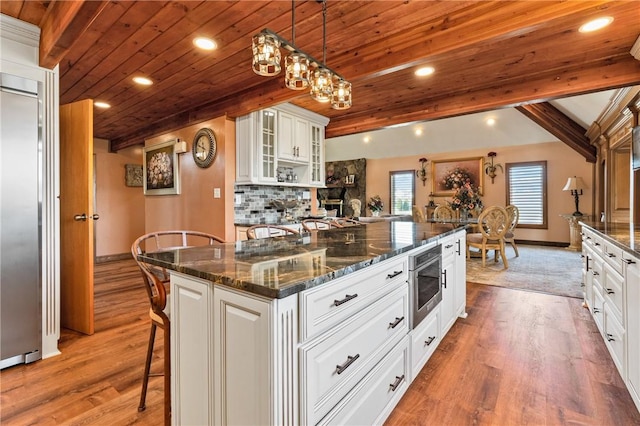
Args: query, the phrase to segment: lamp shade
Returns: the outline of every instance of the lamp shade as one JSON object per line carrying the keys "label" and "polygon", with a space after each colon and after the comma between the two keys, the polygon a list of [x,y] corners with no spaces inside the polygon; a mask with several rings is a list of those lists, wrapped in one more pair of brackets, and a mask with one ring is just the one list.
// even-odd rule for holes
{"label": "lamp shade", "polygon": [[567,191],[574,190],[578,191],[586,188],[586,186],[581,177],[574,177],[576,176],[568,178],[567,182],[563,189],[563,191]]}

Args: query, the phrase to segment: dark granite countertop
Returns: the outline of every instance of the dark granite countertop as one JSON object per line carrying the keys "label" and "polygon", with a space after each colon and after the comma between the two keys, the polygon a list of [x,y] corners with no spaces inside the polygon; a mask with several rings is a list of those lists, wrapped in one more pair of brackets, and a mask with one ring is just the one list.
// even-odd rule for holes
{"label": "dark granite countertop", "polygon": [[399,222],[386,222],[332,229],[294,236],[287,236],[227,243],[210,246],[176,249],[145,254],[138,257],[142,261],[221,284],[272,298],[282,298],[322,284],[431,242],[439,237],[451,234],[457,229],[450,224]]}
{"label": "dark granite countertop", "polygon": [[602,234],[622,249],[630,253],[635,256],[640,257],[640,225],[633,224],[587,221],[580,221],[579,223]]}

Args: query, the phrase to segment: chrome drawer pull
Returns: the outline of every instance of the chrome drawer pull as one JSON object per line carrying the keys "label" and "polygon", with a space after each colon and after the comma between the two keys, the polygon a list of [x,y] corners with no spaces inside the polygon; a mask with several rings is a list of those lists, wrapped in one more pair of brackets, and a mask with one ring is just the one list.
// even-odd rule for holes
{"label": "chrome drawer pull", "polygon": [[594,276],[598,276],[600,274],[596,271],[592,271],[592,273]]}
{"label": "chrome drawer pull", "polygon": [[351,295],[346,295],[344,299],[340,300],[334,300],[333,306],[339,306],[359,296],[357,295],[359,294],[355,294]]}
{"label": "chrome drawer pull", "polygon": [[582,281],[580,284],[580,287],[585,287],[585,285]]}
{"label": "chrome drawer pull", "polygon": [[631,264],[635,264],[636,262],[631,259],[622,258],[624,259],[622,259],[627,265]]}
{"label": "chrome drawer pull", "polygon": [[349,356],[347,357],[347,361],[342,365],[337,365],[336,368],[336,374],[340,374],[350,366],[354,361],[358,359],[360,355],[356,354],[355,356]]}
{"label": "chrome drawer pull", "polygon": [[607,294],[615,294],[615,292],[611,289],[609,288],[605,288]]}
{"label": "chrome drawer pull", "polygon": [[605,252],[605,255],[609,257],[610,258],[614,258],[616,257],[615,254],[607,252]]}
{"label": "chrome drawer pull", "polygon": [[611,341],[615,341],[615,340],[612,334],[607,333],[606,336],[607,336],[607,340],[611,342]]}
{"label": "chrome drawer pull", "polygon": [[403,376],[396,376],[396,381],[392,384],[390,384],[390,387],[392,391],[395,391],[400,384],[401,384],[405,377],[405,375],[401,375]]}
{"label": "chrome drawer pull", "polygon": [[446,269],[441,272],[441,273],[443,277],[442,284],[443,288],[447,289],[447,271]]}
{"label": "chrome drawer pull", "polygon": [[395,277],[401,274],[402,274],[403,271],[401,270],[399,271],[395,271],[392,273],[387,275],[387,279],[390,279]]}
{"label": "chrome drawer pull", "polygon": [[435,340],[436,336],[431,336],[425,341],[425,345],[428,346]]}
{"label": "chrome drawer pull", "polygon": [[459,255],[461,255],[461,241],[459,238],[456,242],[457,246],[456,253]]}
{"label": "chrome drawer pull", "polygon": [[600,313],[600,310],[599,309],[594,307],[593,310],[594,315],[596,313]]}
{"label": "chrome drawer pull", "polygon": [[600,243],[596,242],[593,244],[596,246],[600,246]]}
{"label": "chrome drawer pull", "polygon": [[449,244],[445,246],[445,249],[448,249],[453,247],[453,245],[451,244]]}
{"label": "chrome drawer pull", "polygon": [[397,316],[394,322],[389,323],[390,328],[394,328],[398,325],[404,320],[404,316],[403,316],[399,318]]}

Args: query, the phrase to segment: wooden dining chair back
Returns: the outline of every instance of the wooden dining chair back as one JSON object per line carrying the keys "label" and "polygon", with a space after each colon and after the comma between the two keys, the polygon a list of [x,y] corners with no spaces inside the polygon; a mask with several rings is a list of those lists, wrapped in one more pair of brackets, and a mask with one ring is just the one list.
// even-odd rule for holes
{"label": "wooden dining chair back", "polygon": [[138,260],[138,256],[145,253],[171,249],[205,245],[211,245],[224,242],[221,238],[213,235],[196,231],[160,231],[146,234],[135,240],[131,247],[131,253],[142,274],[144,285],[150,304],[149,314],[151,322],[151,327],[144,372],[141,394],[138,411],[143,411],[146,407],[146,396],[151,366],[156,331],[158,327],[163,330],[164,348],[163,372],[164,378],[164,424],[169,426],[171,417],[170,380],[170,312],[168,304],[168,294],[165,286],[169,281],[169,274],[166,269]]}
{"label": "wooden dining chair back", "polygon": [[504,241],[504,237],[509,227],[509,215],[505,209],[499,206],[493,206],[486,209],[479,215],[477,228],[481,232],[467,234],[467,258],[470,258],[470,247],[479,248],[482,258],[482,267],[486,266],[486,255],[488,250],[494,250],[494,259],[497,263],[498,252],[499,252],[506,270],[508,267],[508,261],[505,255]]}
{"label": "wooden dining chair back", "polygon": [[341,227],[346,227],[353,226],[364,225],[366,224],[362,222],[354,219],[348,218],[339,217],[332,219],[332,223],[333,222]]}
{"label": "wooden dining chair back", "polygon": [[421,223],[425,222],[425,218],[423,213],[421,209],[418,207],[414,205],[413,207],[412,205],[412,214],[413,222],[420,223]]}
{"label": "wooden dining chair back", "polygon": [[450,206],[444,205],[440,205],[435,208],[433,215],[435,220],[451,220],[455,218],[456,216],[455,212]]}
{"label": "wooden dining chair back", "polygon": [[519,253],[515,241],[514,229],[515,229],[519,221],[519,210],[517,206],[513,205],[508,205],[505,209],[509,215],[509,226],[506,233],[504,237],[505,243],[510,243],[514,250],[516,257],[519,257]]}
{"label": "wooden dining chair back", "polygon": [[322,219],[317,219],[312,218],[308,219],[304,219],[302,222],[302,226],[305,231],[310,232],[314,231],[330,229],[335,228],[341,228],[343,227],[336,222]]}
{"label": "wooden dining chair back", "polygon": [[286,227],[277,225],[267,224],[257,224],[259,225],[254,225],[248,228],[246,232],[247,234],[247,238],[251,240],[256,239],[270,238],[279,236],[290,235],[299,235],[299,232],[293,229]]}

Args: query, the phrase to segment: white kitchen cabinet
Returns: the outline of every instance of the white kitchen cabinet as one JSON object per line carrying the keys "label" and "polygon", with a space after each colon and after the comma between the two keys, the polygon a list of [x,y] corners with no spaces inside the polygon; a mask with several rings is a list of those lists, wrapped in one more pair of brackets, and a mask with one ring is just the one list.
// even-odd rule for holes
{"label": "white kitchen cabinet", "polygon": [[583,272],[585,288],[585,301],[604,340],[607,348],[636,405],[640,411],[640,266],[640,259],[624,250],[604,235],[588,227],[583,226],[582,234],[583,240]]}
{"label": "white kitchen cabinet", "polygon": [[295,163],[308,163],[309,159],[309,155],[311,134],[309,121],[283,111],[278,111],[278,143],[277,147],[279,164],[284,164],[289,161]]}
{"label": "white kitchen cabinet", "polygon": [[[254,112],[246,116],[238,117],[236,121],[236,185],[255,184],[305,187],[324,186],[324,129],[328,123],[328,118],[290,104],[283,104],[275,107]],[[297,177],[297,181],[278,181],[279,171],[282,176],[288,173]]]}
{"label": "white kitchen cabinet", "polygon": [[466,316],[465,308],[466,304],[466,263],[465,259],[466,247],[466,232],[462,230],[453,235],[445,237],[439,241],[442,247],[442,298],[440,315],[441,335],[445,335],[455,322],[458,316],[465,318]]}
{"label": "white kitchen cabinet", "polygon": [[623,253],[624,271],[624,275],[626,279],[626,306],[627,346],[627,385],[634,402],[640,411],[640,259],[630,255]]}
{"label": "white kitchen cabinet", "polygon": [[170,322],[172,386],[171,385],[172,425],[193,424],[212,424],[213,420],[214,394],[214,382],[210,378],[214,377],[214,355],[211,344],[214,340],[213,295],[213,286],[207,281],[177,273],[171,273],[171,290],[169,299],[171,316]]}
{"label": "white kitchen cabinet", "polygon": [[411,376],[412,379],[416,377],[424,366],[439,344],[441,339],[440,320],[440,310],[435,308],[411,333],[411,365],[412,363]]}

